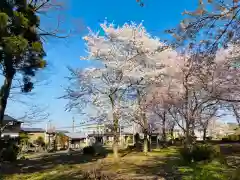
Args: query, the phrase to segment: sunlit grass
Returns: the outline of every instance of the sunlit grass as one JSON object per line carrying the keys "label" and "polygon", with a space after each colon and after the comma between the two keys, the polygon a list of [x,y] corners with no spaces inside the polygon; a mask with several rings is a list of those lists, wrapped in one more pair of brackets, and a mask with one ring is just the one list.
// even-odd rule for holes
{"label": "sunlit grass", "polygon": [[227,172],[226,174],[227,166],[223,164],[216,160],[210,163],[198,163],[187,166],[179,167],[179,171],[184,174],[187,174],[183,176],[183,180],[226,180],[229,178],[229,174]]}
{"label": "sunlit grass", "polygon": [[[141,152],[130,151],[126,156],[121,157],[125,152],[120,150],[120,158],[118,163],[115,162],[112,153],[110,153],[104,158],[96,160],[96,161],[79,164],[70,165],[66,164],[60,165],[56,165],[53,169],[44,170],[40,172],[21,174],[9,175],[1,178],[4,180],[68,180],[66,179],[77,180],[75,179],[81,180],[82,173],[91,170],[95,169],[99,169],[105,173],[117,173],[119,176],[124,177],[130,176],[137,177],[151,174],[155,176],[161,172],[168,171],[173,174],[175,173],[179,176],[184,180],[226,180],[233,176],[240,177],[237,170],[230,169],[226,164],[221,162],[221,160],[215,160],[209,163],[194,163],[190,165],[183,165],[182,161],[179,159],[178,150],[175,146],[170,148],[158,149],[154,149],[146,155]],[[162,177],[162,174],[158,175]],[[231,179],[234,180],[239,180],[237,179]]]}

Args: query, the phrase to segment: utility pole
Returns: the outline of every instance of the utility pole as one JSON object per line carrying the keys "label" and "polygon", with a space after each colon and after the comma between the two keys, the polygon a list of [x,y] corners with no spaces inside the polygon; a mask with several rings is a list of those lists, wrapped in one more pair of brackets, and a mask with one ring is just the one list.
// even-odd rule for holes
{"label": "utility pole", "polygon": [[45,128],[45,139],[44,137],[45,144],[47,142],[47,138],[48,128],[48,123],[47,121]]}
{"label": "utility pole", "polygon": [[48,124],[47,130],[48,134],[48,148],[51,149],[51,136],[50,138],[51,134],[50,135],[51,131],[51,122],[49,119]]}
{"label": "utility pole", "polygon": [[75,125],[75,121],[73,116],[72,121],[73,119],[72,124],[72,132],[74,132]]}

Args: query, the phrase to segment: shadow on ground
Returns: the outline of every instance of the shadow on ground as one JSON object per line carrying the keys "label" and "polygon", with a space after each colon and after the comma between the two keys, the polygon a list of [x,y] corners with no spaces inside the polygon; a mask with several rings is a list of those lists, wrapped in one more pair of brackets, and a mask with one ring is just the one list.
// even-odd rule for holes
{"label": "shadow on ground", "polygon": [[234,143],[236,144],[232,144],[220,145],[220,148],[222,153],[225,157],[227,161],[228,166],[231,168],[240,168],[240,143]]}
{"label": "shadow on ground", "polygon": [[94,156],[88,155],[83,155],[82,152],[75,152],[60,154],[56,154],[46,155],[46,156],[28,160],[19,160],[14,163],[5,163],[1,166],[0,170],[0,174],[7,175],[23,173],[32,173],[44,171],[49,169],[53,169],[55,167],[59,165],[73,165],[86,163],[96,161],[100,159],[104,158],[111,152],[103,147],[102,147],[97,148],[101,150],[101,152],[96,153],[98,154]]}
{"label": "shadow on ground", "polygon": [[[217,162],[203,164],[183,165],[182,162],[176,152],[171,153],[171,148],[167,148],[153,151],[146,157],[143,153],[132,150],[120,151],[122,156],[118,164],[111,161],[106,161],[105,157],[113,151],[101,147],[101,155],[95,157],[91,156],[82,155],[78,153],[74,153],[71,155],[64,154],[51,156],[39,159],[24,161],[19,161],[14,167],[13,164],[10,168],[6,167],[2,173],[6,174],[15,174],[19,173],[26,174],[25,179],[32,179],[27,176],[28,173],[41,172],[36,174],[38,180],[64,180],[68,179],[75,180],[87,180],[88,178],[84,177],[83,169],[76,168],[75,164],[83,164],[89,162],[95,162],[90,165],[89,171],[95,168],[100,172],[111,177],[107,179],[124,180],[128,180],[132,179],[139,180],[181,180],[185,177],[189,176],[191,180],[195,177],[199,178],[206,174],[207,179],[216,180],[221,178],[217,175],[224,174],[228,176],[226,172],[228,170],[219,161]],[[235,162],[232,163],[231,169],[236,171],[239,162],[236,162],[240,155],[240,144],[238,145],[228,145],[221,146],[221,153],[232,162],[230,157],[234,156]],[[63,165],[69,165],[67,170],[63,166],[61,170],[52,168],[62,164]],[[100,162],[96,160],[105,158]],[[45,170],[49,170],[46,174]]]}

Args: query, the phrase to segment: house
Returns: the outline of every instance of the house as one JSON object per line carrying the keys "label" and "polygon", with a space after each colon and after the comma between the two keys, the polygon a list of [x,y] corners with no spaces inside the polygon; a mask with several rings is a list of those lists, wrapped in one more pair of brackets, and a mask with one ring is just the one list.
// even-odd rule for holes
{"label": "house", "polygon": [[91,138],[85,133],[64,133],[64,134],[68,139],[68,146],[70,146],[70,148],[77,149],[90,145],[95,141]]}
{"label": "house", "polygon": [[14,139],[19,137],[19,134],[21,130],[21,124],[24,122],[19,121],[8,115],[4,115],[3,124],[3,131],[1,135],[2,138],[9,138]]}
{"label": "house", "polygon": [[44,142],[47,143],[48,141],[46,134],[44,129],[40,128],[21,128],[21,132],[24,133],[26,133],[27,134],[29,138],[29,142],[31,143],[35,143],[33,142],[36,141],[39,137],[43,138]]}
{"label": "house", "polygon": [[[63,130],[59,130],[47,131],[45,129],[41,128],[21,128],[21,132],[27,134],[29,138],[29,143],[34,144],[35,144],[36,140],[40,137],[44,140],[45,145],[47,145],[49,149],[54,148],[60,149],[65,148],[68,146],[68,139],[69,138],[61,136],[60,134],[64,135],[64,133],[68,133],[68,131]],[[65,143],[66,141],[67,143]]]}

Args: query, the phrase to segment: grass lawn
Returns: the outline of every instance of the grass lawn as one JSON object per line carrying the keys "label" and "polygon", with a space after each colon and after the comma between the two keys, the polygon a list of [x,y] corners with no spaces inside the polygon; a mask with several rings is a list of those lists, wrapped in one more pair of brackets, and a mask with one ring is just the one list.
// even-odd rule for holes
{"label": "grass lawn", "polygon": [[[183,165],[181,160],[179,158],[177,149],[173,147],[170,148],[154,150],[146,156],[140,152],[131,152],[127,154],[124,152],[119,153],[124,157],[121,157],[118,163],[114,162],[112,153],[110,151],[107,156],[97,157],[93,157],[76,154],[68,156],[66,155],[59,155],[41,158],[42,159],[28,160],[19,162],[13,167],[7,169],[2,177],[0,177],[4,180],[77,180],[86,179],[82,176],[84,172],[96,169],[101,171],[102,173],[110,175],[109,176],[127,180],[131,178],[140,179],[157,179],[188,180],[226,180],[231,177],[233,180],[240,180],[240,174],[237,175],[238,169],[240,164],[238,160],[239,156],[238,151],[240,152],[240,145],[236,145],[237,147],[229,145],[221,148],[224,155],[223,159],[214,161],[210,163],[201,163],[190,165]],[[234,179],[233,175],[237,176]]]}

